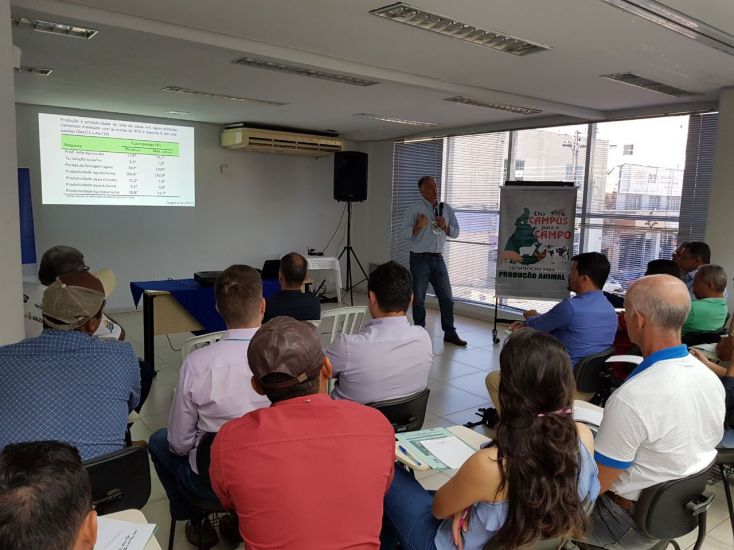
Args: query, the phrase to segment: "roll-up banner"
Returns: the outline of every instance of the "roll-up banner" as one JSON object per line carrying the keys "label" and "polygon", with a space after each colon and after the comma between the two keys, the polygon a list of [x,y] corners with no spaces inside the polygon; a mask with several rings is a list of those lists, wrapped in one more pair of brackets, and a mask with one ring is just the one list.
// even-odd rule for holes
{"label": "roll-up banner", "polygon": [[500,211],[496,283],[496,296],[503,297],[544,299],[563,299],[569,297],[568,276],[573,248],[577,188],[570,182],[513,182],[505,183],[500,192]]}

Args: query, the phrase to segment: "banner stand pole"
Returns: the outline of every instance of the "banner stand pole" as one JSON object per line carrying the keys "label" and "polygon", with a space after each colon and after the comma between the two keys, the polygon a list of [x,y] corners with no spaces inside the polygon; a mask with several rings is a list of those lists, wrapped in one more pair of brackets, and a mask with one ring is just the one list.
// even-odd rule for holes
{"label": "banner stand pole", "polygon": [[495,296],[494,318],[493,325],[492,336],[493,344],[499,343],[500,341],[497,335],[498,309],[498,304],[499,300],[497,296]]}

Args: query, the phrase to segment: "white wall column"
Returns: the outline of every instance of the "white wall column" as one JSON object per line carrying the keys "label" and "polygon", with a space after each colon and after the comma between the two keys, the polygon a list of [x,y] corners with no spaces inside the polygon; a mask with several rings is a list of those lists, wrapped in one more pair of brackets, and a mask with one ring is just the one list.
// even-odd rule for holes
{"label": "white wall column", "polygon": [[0,0],[0,72],[3,76],[0,81],[0,160],[0,345],[16,342],[24,337],[19,223],[17,175],[17,158],[16,139],[13,52],[9,0]]}
{"label": "white wall column", "polygon": [[729,277],[729,295],[732,296],[732,277],[734,277],[734,244],[731,240],[734,236],[734,222],[732,216],[734,207],[734,88],[729,88],[722,91],[719,104],[718,132],[713,176],[711,184],[711,192],[709,202],[709,210],[706,234],[706,241],[712,249],[712,262],[723,266]]}

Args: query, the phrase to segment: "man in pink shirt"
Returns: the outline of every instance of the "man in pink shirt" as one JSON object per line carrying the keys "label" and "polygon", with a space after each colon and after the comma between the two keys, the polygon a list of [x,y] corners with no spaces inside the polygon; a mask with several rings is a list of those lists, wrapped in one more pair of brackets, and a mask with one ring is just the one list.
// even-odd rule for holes
{"label": "man in pink shirt", "polygon": [[253,411],[223,426],[212,445],[210,474],[213,488],[223,505],[236,511],[241,534],[248,550],[283,549],[315,550],[378,549],[384,496],[392,480],[395,456],[394,431],[386,419],[378,410],[347,400],[331,400],[326,392],[331,372],[330,362],[323,354],[318,333],[312,324],[285,317],[276,317],[257,331],[248,350],[248,362],[253,373],[252,384],[257,392],[268,396],[274,405]]}
{"label": "man in pink shirt", "polygon": [[[252,375],[247,362],[247,352],[250,340],[261,325],[265,307],[260,276],[254,268],[242,265],[232,265],[216,279],[215,288],[217,309],[225,321],[228,329],[220,341],[190,353],[183,361],[167,427],[158,431],[150,437],[149,449],[155,468],[169,499],[172,517],[178,520],[195,520],[195,512],[186,505],[178,490],[177,481],[196,496],[216,502],[217,498],[209,486],[200,479],[196,464],[197,445],[206,432],[217,432],[228,421],[260,407],[267,407],[271,402],[265,397],[254,392],[251,382]],[[197,544],[201,533],[195,532],[196,521],[190,521],[186,527],[186,535],[190,542]],[[203,536],[216,544],[216,535],[209,526]]]}

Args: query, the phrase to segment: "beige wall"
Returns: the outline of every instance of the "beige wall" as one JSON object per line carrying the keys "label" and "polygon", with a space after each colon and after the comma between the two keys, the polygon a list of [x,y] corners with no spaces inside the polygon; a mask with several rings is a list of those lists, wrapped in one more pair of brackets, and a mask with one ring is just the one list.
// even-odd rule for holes
{"label": "beige wall", "polygon": [[717,144],[709,207],[709,214],[706,235],[706,242],[712,247],[712,261],[723,266],[729,276],[729,284],[730,306],[734,292],[732,285],[732,277],[734,277],[734,222],[732,216],[734,209],[734,88],[730,88],[723,91],[720,97]]}
{"label": "beige wall", "polygon": [[0,345],[15,342],[23,337],[23,319],[18,207],[17,168],[15,122],[13,52],[10,28],[10,7],[9,0],[0,0],[0,79],[0,166],[0,257],[4,259],[0,264]]}

